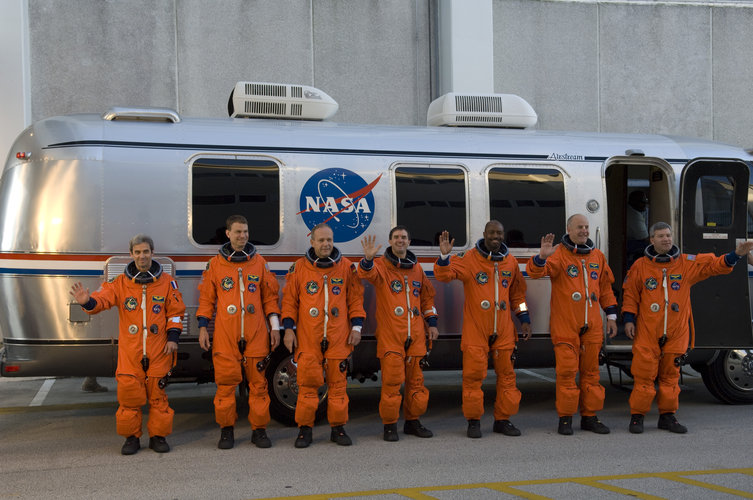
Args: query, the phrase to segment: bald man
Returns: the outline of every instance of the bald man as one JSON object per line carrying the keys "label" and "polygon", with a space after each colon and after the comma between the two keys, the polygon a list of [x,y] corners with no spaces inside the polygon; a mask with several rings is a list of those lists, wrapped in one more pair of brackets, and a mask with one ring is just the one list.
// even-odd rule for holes
{"label": "bald man", "polygon": [[[607,314],[607,331],[612,338],[617,334],[617,302],[611,287],[614,277],[603,254],[589,238],[589,221],[583,214],[576,214],[567,219],[567,232],[558,245],[553,246],[554,235],[550,233],[542,237],[540,253],[527,262],[527,272],[531,278],[536,279],[550,276],[551,282],[550,330],[556,359],[556,406],[559,417],[558,432],[563,435],[573,435],[572,418],[580,406],[581,418],[581,429],[600,434],[609,434],[609,428],[600,421],[595,414],[603,408],[605,389],[599,382],[600,377],[598,360],[603,341],[603,327],[601,308]],[[580,371],[579,385],[575,383]]]}

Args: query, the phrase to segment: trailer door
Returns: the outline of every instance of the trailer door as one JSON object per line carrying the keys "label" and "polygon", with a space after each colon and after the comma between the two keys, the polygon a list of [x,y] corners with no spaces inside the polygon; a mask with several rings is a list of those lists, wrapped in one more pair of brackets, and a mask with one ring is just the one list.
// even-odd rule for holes
{"label": "trailer door", "polygon": [[[717,255],[727,253],[734,249],[738,241],[746,238],[747,196],[749,176],[748,166],[743,161],[726,159],[700,159],[691,160],[683,170],[680,189],[681,251],[688,254],[706,253],[711,252]],[[732,348],[750,346],[753,340],[746,263],[744,258],[733,270],[730,275],[712,277],[695,285],[691,292],[691,298],[696,335],[695,347]]]}

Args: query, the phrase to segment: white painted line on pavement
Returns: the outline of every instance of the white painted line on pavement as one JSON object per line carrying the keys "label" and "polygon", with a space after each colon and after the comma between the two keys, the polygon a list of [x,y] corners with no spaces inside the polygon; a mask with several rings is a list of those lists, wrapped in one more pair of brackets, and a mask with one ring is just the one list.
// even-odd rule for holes
{"label": "white painted line on pavement", "polygon": [[550,382],[556,382],[556,380],[534,372],[526,369],[520,369],[516,371],[518,371],[537,378]]}
{"label": "white painted line on pavement", "polygon": [[47,378],[42,385],[35,396],[30,403],[29,406],[41,406],[55,381],[55,378]]}

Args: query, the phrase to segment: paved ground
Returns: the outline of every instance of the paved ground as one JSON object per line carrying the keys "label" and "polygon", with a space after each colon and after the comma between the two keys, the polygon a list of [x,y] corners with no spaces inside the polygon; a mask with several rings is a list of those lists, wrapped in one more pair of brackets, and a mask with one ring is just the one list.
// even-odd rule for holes
{"label": "paved ground", "polygon": [[[524,435],[512,438],[491,433],[491,414],[482,421],[483,439],[472,440],[465,437],[465,423],[459,408],[461,395],[458,372],[427,374],[427,384],[431,391],[430,411],[422,421],[437,434],[431,440],[402,435],[396,444],[381,440],[381,423],[377,417],[378,384],[353,384],[351,390],[351,421],[347,427],[355,446],[341,448],[330,442],[327,424],[316,426],[313,446],[302,451],[294,448],[295,429],[272,423],[268,430],[275,446],[263,451],[252,446],[245,416],[238,422],[235,448],[224,452],[215,448],[219,432],[213,421],[212,400],[214,385],[173,384],[168,390],[176,414],[171,453],[161,455],[144,448],[131,458],[119,455],[122,440],[114,431],[115,396],[113,379],[99,379],[111,391],[88,395],[80,391],[81,379],[0,379],[0,498],[257,498],[280,497],[397,499],[608,498],[681,498],[686,499],[753,498],[752,407],[719,405],[705,390],[699,376],[685,376],[679,418],[691,431],[682,436],[655,429],[656,413],[648,415],[644,435],[628,434],[627,391],[608,386],[606,406],[600,417],[613,431],[603,436],[579,431],[569,438],[556,434],[553,370],[518,370],[519,385],[524,394],[520,414],[513,419]],[[488,412],[493,385],[486,384]]]}

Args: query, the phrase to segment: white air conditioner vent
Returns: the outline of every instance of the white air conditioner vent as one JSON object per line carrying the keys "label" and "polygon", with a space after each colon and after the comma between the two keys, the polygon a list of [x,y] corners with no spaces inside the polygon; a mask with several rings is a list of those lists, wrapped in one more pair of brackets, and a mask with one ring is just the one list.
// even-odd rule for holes
{"label": "white air conditioner vent", "polygon": [[335,114],[338,108],[337,102],[321,90],[309,86],[256,82],[238,82],[232,91],[228,104],[229,115],[234,118],[238,117],[249,118],[253,117],[268,118],[317,120],[322,120],[330,117]]}
{"label": "white air conditioner vent", "polygon": [[246,100],[245,103],[245,110],[246,114],[263,115],[285,115],[286,107],[285,103],[250,101]]}
{"label": "white air conditioner vent", "polygon": [[477,112],[502,113],[502,100],[501,96],[483,96],[461,95],[456,95],[455,98],[457,111],[462,112]]}
{"label": "white air conditioner vent", "polygon": [[431,102],[427,114],[427,125],[432,126],[464,126],[487,127],[516,128],[525,128],[534,126],[537,121],[537,116],[530,104],[520,97],[512,94],[484,94],[476,95],[453,93],[448,93]]}
{"label": "white air conditioner vent", "polygon": [[287,97],[287,89],[286,85],[254,83],[247,83],[245,86],[245,92],[247,96],[266,96]]}
{"label": "white air conditioner vent", "polygon": [[504,121],[503,117],[485,116],[463,115],[458,115],[455,120],[460,123],[464,123],[475,124],[479,123],[483,124],[487,123],[503,125]]}

